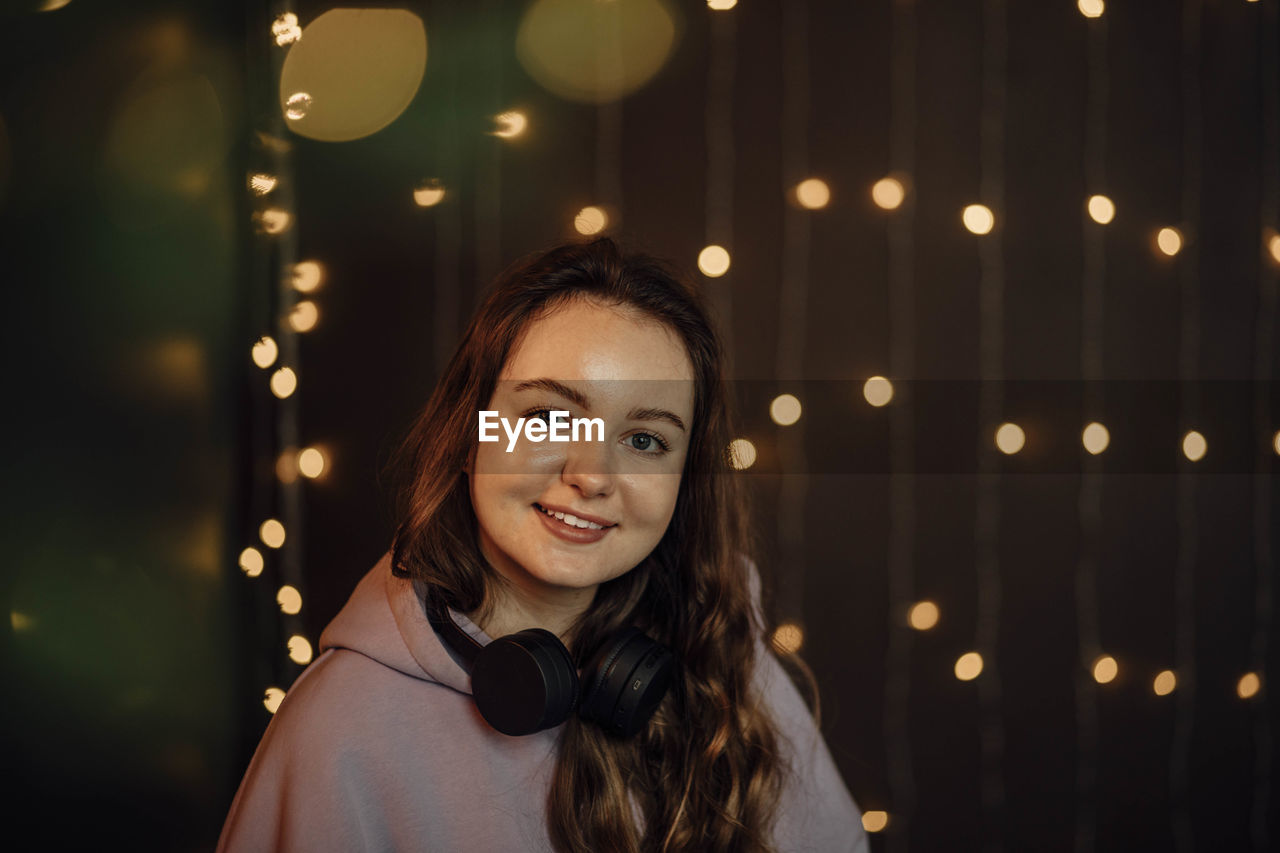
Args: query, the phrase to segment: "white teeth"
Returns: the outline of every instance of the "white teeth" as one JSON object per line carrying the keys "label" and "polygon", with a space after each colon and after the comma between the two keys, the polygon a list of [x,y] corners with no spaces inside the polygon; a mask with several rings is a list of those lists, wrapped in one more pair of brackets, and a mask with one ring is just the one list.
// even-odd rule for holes
{"label": "white teeth", "polygon": [[604,526],[585,520],[579,519],[571,514],[559,512],[555,512],[542,508],[543,512],[580,529],[593,529],[598,530],[605,529]]}

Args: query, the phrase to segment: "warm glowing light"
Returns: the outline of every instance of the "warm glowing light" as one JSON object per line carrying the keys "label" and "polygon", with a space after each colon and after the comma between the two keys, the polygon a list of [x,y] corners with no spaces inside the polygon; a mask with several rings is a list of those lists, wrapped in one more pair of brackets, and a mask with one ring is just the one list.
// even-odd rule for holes
{"label": "warm glowing light", "polygon": [[416,95],[425,71],[427,59],[427,33],[420,17],[405,9],[333,8],[320,14],[303,29],[301,39],[291,46],[281,66],[278,95],[290,132],[320,141],[341,142],[364,138],[385,128],[401,115]]}
{"label": "warm glowing light", "polygon": [[862,823],[863,827],[866,832],[875,833],[882,831],[888,826],[888,813],[882,810],[869,810],[862,813]]}
{"label": "warm glowing light", "polygon": [[444,189],[438,180],[433,180],[414,190],[414,200],[417,205],[421,207],[430,207],[434,206],[444,199],[445,193]]}
{"label": "warm glowing light", "polygon": [[305,638],[300,635],[295,634],[289,638],[287,645],[289,653],[289,657],[296,663],[303,665],[308,664],[312,659],[312,646]]}
{"label": "warm glowing light", "polygon": [[274,372],[270,380],[270,387],[273,394],[283,400],[293,394],[297,387],[297,376],[289,367],[282,367]]}
{"label": "warm glowing light", "polygon": [[1109,683],[1115,679],[1118,673],[1118,665],[1115,659],[1109,655],[1102,655],[1095,660],[1092,667],[1092,674],[1096,682],[1100,684],[1104,684]]}
{"label": "warm glowing light", "polygon": [[1103,0],[1078,0],[1078,8],[1083,15],[1088,18],[1098,18],[1104,13],[1104,4]]}
{"label": "warm glowing light", "polygon": [[520,111],[508,111],[494,117],[496,128],[493,132],[494,135],[504,138],[513,138],[522,134],[527,127],[527,117]]}
{"label": "warm glowing light", "polygon": [[1091,422],[1084,429],[1082,433],[1082,443],[1087,452],[1093,455],[1097,455],[1103,452],[1109,445],[1109,432],[1103,424],[1096,422]]}
{"label": "warm glowing light", "polygon": [[938,606],[932,601],[924,600],[912,605],[908,613],[908,622],[913,629],[923,631],[931,629],[937,625],[940,614]]}
{"label": "warm glowing light", "polygon": [[301,474],[307,478],[314,479],[322,475],[326,467],[326,459],[322,451],[313,447],[309,447],[302,450],[297,457],[297,467]]}
{"label": "warm glowing light", "polygon": [[277,179],[270,175],[262,173],[257,173],[252,175],[248,179],[248,186],[252,192],[259,196],[264,196],[271,192],[277,185]]}
{"label": "warm glowing light", "polygon": [[965,227],[971,232],[978,235],[985,235],[993,229],[995,220],[993,212],[985,205],[975,204],[964,207],[962,218]]}
{"label": "warm glowing light", "polygon": [[302,606],[302,598],[300,592],[294,587],[290,585],[284,585],[278,591],[276,599],[283,613],[291,615],[299,614]]}
{"label": "warm glowing light", "polygon": [[69,4],[72,0],[45,0],[45,2],[41,5],[37,11],[44,12],[54,11],[62,8]]}
{"label": "warm glowing light", "polygon": [[1273,448],[1277,455],[1280,455],[1280,431],[1277,431],[1273,438]]}
{"label": "warm glowing light", "polygon": [[999,450],[1008,455],[1016,454],[1022,449],[1025,443],[1025,433],[1019,426],[1013,423],[1004,423],[996,430],[995,443]]}
{"label": "warm glowing light", "polygon": [[743,470],[750,468],[757,459],[757,451],[753,443],[746,439],[736,439],[730,442],[728,449],[728,456],[730,464],[734,469]]}
{"label": "warm glowing light", "polygon": [[633,93],[656,76],[671,55],[677,39],[678,27],[671,11],[685,4],[673,4],[658,0],[537,0],[528,4],[517,29],[515,49],[517,60],[538,84],[557,95],[573,102],[598,104],[612,102]]}
{"label": "warm glowing light", "polygon": [[770,404],[770,416],[775,423],[782,426],[792,425],[798,421],[801,415],[801,402],[792,394],[784,394],[775,398]]}
{"label": "warm glowing light", "polygon": [[265,690],[263,705],[273,716],[277,711],[285,695],[285,691],[277,687],[270,687]]}
{"label": "warm glowing light", "polygon": [[957,660],[954,667],[955,677],[962,681],[970,681],[978,677],[983,667],[983,660],[980,654],[976,652],[969,652],[960,656]]}
{"label": "warm glowing light", "polygon": [[1088,200],[1087,207],[1090,217],[1099,224],[1109,224],[1115,216],[1115,204],[1105,195],[1093,195]]}
{"label": "warm glowing light", "polygon": [[271,366],[275,361],[278,355],[278,348],[274,339],[268,336],[263,336],[252,347],[252,359],[257,366],[264,369]]}
{"label": "warm glowing light", "polygon": [[292,287],[299,292],[308,293],[316,291],[322,285],[324,270],[322,265],[317,262],[308,260],[297,263],[293,266]]}
{"label": "warm glowing light", "polygon": [[1164,696],[1170,694],[1176,689],[1177,681],[1175,673],[1171,670],[1164,670],[1157,674],[1153,681],[1152,689],[1157,696]]}
{"label": "warm glowing light", "polygon": [[737,4],[737,0],[707,0],[707,5],[711,10],[720,11],[728,10],[734,8]]}
{"label": "warm glowing light", "polygon": [[278,208],[269,208],[259,212],[256,216],[259,227],[264,233],[275,235],[283,232],[289,228],[292,223],[292,217],[289,212]]}
{"label": "warm glowing light", "polygon": [[239,559],[239,565],[242,571],[249,577],[257,577],[262,573],[265,563],[263,556],[256,548],[248,547],[241,552]]}
{"label": "warm glowing light", "polygon": [[1177,255],[1181,249],[1183,241],[1181,233],[1178,229],[1170,227],[1166,227],[1160,229],[1156,237],[1156,243],[1159,251],[1166,255],[1171,257]]}
{"label": "warm glowing light", "polygon": [[284,544],[286,536],[285,529],[282,523],[275,519],[268,519],[261,524],[259,532],[260,536],[263,543],[269,547],[275,549],[279,549]]}
{"label": "warm glowing light", "polygon": [[608,216],[602,208],[595,206],[588,206],[581,209],[575,217],[574,226],[577,232],[584,235],[591,235],[598,234],[608,226]]}
{"label": "warm glowing light", "polygon": [[1257,695],[1261,687],[1261,680],[1259,675],[1254,672],[1249,672],[1241,676],[1237,684],[1237,694],[1240,699],[1249,699]]}
{"label": "warm glowing light", "polygon": [[286,450],[280,454],[277,458],[275,469],[277,477],[281,483],[288,485],[297,481],[298,475],[297,457],[294,452]]}
{"label": "warm glowing light", "polygon": [[1184,454],[1189,461],[1196,462],[1203,458],[1207,451],[1207,442],[1203,435],[1196,431],[1192,430],[1185,434],[1182,443],[1182,449]]}
{"label": "warm glowing light", "polygon": [[291,328],[298,333],[304,333],[314,329],[318,321],[319,315],[318,308],[315,303],[309,300],[303,300],[294,305],[289,315],[288,320]]}
{"label": "warm glowing light", "polygon": [[772,644],[781,652],[785,654],[793,654],[799,651],[803,644],[804,638],[803,630],[795,623],[787,622],[778,626],[772,634]]}
{"label": "warm glowing light", "polygon": [[881,179],[874,184],[871,191],[873,202],[878,206],[884,209],[891,210],[898,208],[905,199],[905,189],[903,184],[897,179],[887,177]]}
{"label": "warm glowing light", "polygon": [[794,190],[796,201],[803,207],[807,209],[822,209],[830,202],[830,190],[827,184],[820,179],[810,178],[799,183]]}
{"label": "warm glowing light", "polygon": [[30,630],[34,624],[34,620],[28,615],[15,610],[10,612],[11,627],[14,633],[24,632]]}
{"label": "warm glowing light", "polygon": [[1272,233],[1267,240],[1267,247],[1272,260],[1276,263],[1280,264],[1280,234]]}
{"label": "warm glowing light", "polygon": [[724,275],[730,267],[730,257],[728,251],[719,245],[710,245],[701,250],[697,263],[701,272],[708,277],[718,277]]}
{"label": "warm glowing light", "polygon": [[876,375],[866,380],[863,387],[863,394],[866,401],[874,407],[881,407],[888,404],[892,399],[894,391],[892,383],[886,377]]}
{"label": "warm glowing light", "polygon": [[271,32],[278,46],[285,46],[297,42],[302,36],[302,29],[298,25],[298,19],[294,13],[287,12],[278,16],[272,23]]}

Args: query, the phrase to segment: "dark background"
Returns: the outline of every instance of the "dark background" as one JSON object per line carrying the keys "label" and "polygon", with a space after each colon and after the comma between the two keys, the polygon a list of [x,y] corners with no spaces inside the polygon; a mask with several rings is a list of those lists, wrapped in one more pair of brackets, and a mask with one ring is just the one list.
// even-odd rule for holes
{"label": "dark background", "polygon": [[[209,849],[268,717],[261,694],[298,676],[284,643],[297,632],[313,643],[392,534],[380,466],[431,388],[485,284],[512,259],[574,237],[574,214],[587,203],[613,204],[611,235],[676,262],[707,290],[730,345],[745,434],[761,451],[751,482],[777,619],[799,622],[822,692],[823,733],[857,802],[890,815],[872,849],[1272,849],[1280,842],[1277,734],[1268,686],[1280,676],[1274,640],[1277,404],[1276,287],[1280,267],[1265,243],[1280,224],[1276,0],[1112,4],[1093,22],[1068,2],[744,2],[718,14],[698,2],[670,3],[680,34],[670,58],[650,84],[611,107],[568,102],[538,87],[513,54],[523,3],[412,3],[428,30],[428,68],[412,104],[388,128],[355,142],[321,143],[288,132],[275,95],[281,58],[269,22],[289,10],[305,25],[331,6],[76,0],[52,12],[6,0],[0,33],[0,241],[6,303],[6,445],[3,775],[10,836],[56,848],[120,842],[136,848]],[[319,325],[302,336],[287,331],[289,265],[304,258],[324,264]],[[248,350],[262,334],[274,334],[301,384],[287,401],[274,398]],[[281,482],[276,456],[304,444],[325,448],[330,467],[319,481]],[[892,171],[908,177],[907,203],[892,213],[871,204],[869,186]],[[1111,428],[1111,448],[1094,464],[1079,449],[1079,428],[1093,416]],[[814,175],[832,187],[825,210],[799,211],[787,190]],[[979,238],[960,226],[960,209],[979,200],[996,209],[997,230]],[[694,261],[708,242],[728,247],[733,268],[719,280],[698,275]],[[861,402],[862,381],[876,373],[895,379],[895,403],[875,410]],[[917,598],[938,602],[943,618],[927,633],[905,628],[905,607]],[[530,117],[527,133],[509,141],[490,135],[493,114],[518,107]],[[989,437],[1003,419],[1023,425],[1027,448],[1003,458]],[[806,408],[793,428],[771,423],[768,400],[792,392]],[[1187,247],[1174,259],[1154,253],[1151,235],[1165,224],[1180,227]],[[1178,455],[1181,434],[1194,427],[1207,436],[1210,454],[1194,466]],[[1119,212],[1104,229],[1081,212],[1090,193],[1107,193]],[[287,522],[285,549],[262,549],[256,527],[271,515]],[[253,216],[271,204],[294,216],[284,234],[262,234]],[[976,682],[955,679],[955,658],[978,648],[987,662]],[[1095,685],[1088,666],[1104,650],[1120,662],[1115,682]],[[448,191],[440,206],[416,207],[411,191],[433,177]],[[251,544],[268,553],[262,577],[245,577],[236,556]],[[285,581],[302,590],[301,614],[281,615],[274,592]],[[1174,695],[1155,697],[1150,679],[1167,667],[1180,675]],[[1238,678],[1261,670],[1263,690],[1247,702],[1235,695]],[[245,187],[256,171],[280,179],[266,199]],[[1098,367],[1087,373],[1088,342],[1101,346]]]}

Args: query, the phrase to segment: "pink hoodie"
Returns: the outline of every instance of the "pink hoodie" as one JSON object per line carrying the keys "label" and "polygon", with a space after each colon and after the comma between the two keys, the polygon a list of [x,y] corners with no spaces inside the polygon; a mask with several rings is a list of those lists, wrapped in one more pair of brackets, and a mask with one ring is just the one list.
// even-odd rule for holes
{"label": "pink hoodie", "polygon": [[[471,700],[469,677],[429,624],[412,583],[391,575],[389,553],[368,573],[320,639],[321,655],[299,676],[269,724],[233,802],[218,844],[218,851],[552,851],[545,820],[545,805],[556,757],[559,727],[524,737],[508,737],[488,727]],[[774,832],[777,851],[864,852],[868,849],[859,814],[801,697],[775,658],[761,650],[756,681],[778,723],[796,776],[784,792]],[[463,615],[453,613],[455,620],[482,644],[490,639]]]}

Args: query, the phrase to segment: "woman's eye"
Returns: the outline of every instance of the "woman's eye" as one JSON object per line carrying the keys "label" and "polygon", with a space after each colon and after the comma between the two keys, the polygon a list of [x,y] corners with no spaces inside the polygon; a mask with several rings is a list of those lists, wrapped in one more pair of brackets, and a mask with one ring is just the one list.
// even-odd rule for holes
{"label": "woman's eye", "polygon": [[628,437],[632,443],[632,448],[645,453],[654,455],[658,455],[667,451],[668,447],[658,436],[646,433],[638,433]]}
{"label": "woman's eye", "polygon": [[551,409],[541,409],[529,413],[529,417],[544,420],[549,426],[551,423]]}

